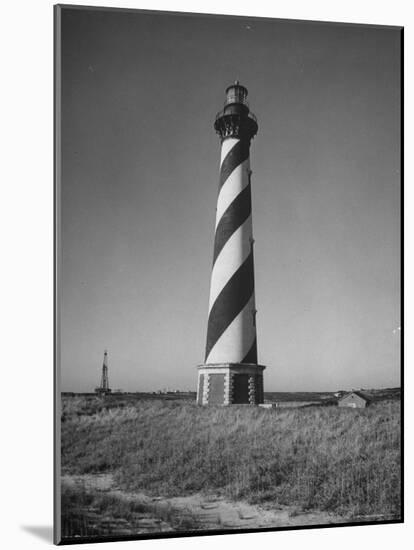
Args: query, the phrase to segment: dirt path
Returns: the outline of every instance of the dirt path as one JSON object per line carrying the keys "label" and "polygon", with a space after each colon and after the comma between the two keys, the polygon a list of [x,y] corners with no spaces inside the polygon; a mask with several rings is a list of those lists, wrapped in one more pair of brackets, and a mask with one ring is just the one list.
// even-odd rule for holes
{"label": "dirt path", "polygon": [[[332,523],[344,523],[347,519],[324,512],[297,512],[293,507],[267,507],[252,505],[243,501],[230,501],[221,497],[209,496],[198,494],[180,497],[151,497],[143,493],[131,493],[120,490],[115,484],[111,475],[105,474],[103,475],[62,476],[62,483],[71,486],[77,486],[104,492],[109,495],[125,500],[154,505],[161,510],[168,507],[180,512],[184,515],[190,514],[196,518],[200,530],[235,529],[246,529],[269,528],[306,525],[320,525]],[[145,529],[148,532],[160,531],[160,519],[147,517]],[[163,525],[162,531],[173,530],[167,525]]]}

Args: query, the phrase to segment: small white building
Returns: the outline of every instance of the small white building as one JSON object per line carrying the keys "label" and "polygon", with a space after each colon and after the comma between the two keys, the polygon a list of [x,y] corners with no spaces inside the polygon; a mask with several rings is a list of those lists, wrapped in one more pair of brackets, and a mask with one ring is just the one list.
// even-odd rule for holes
{"label": "small white building", "polygon": [[371,402],[370,398],[358,391],[353,391],[344,395],[338,399],[338,407],[359,408],[366,408]]}

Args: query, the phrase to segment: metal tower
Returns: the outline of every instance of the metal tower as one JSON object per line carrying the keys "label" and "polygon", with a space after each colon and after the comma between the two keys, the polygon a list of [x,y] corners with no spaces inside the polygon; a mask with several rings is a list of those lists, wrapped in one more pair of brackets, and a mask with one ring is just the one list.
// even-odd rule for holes
{"label": "metal tower", "polygon": [[200,405],[259,404],[263,402],[263,371],[265,367],[257,364],[256,316],[254,284],[253,239],[252,231],[251,198],[250,142],[258,130],[257,118],[250,112],[247,100],[248,90],[237,81],[226,89],[226,99],[223,110],[217,114],[214,127],[221,140],[221,157],[219,187],[217,203],[213,263],[211,279],[205,363],[199,366],[197,401]]}
{"label": "metal tower", "polygon": [[109,388],[108,369],[108,357],[107,350],[105,350],[104,354],[104,358],[102,368],[101,383],[99,387],[95,388],[95,392],[100,394],[104,394],[111,393],[111,389]]}

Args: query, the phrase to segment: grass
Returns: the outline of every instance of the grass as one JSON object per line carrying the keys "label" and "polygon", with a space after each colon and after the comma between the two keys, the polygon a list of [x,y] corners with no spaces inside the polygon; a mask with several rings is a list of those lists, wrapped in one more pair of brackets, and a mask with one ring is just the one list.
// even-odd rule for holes
{"label": "grass", "polygon": [[130,401],[122,406],[112,406],[116,401],[91,397],[64,397],[62,432],[62,465],[65,472],[75,474],[111,472],[121,488],[129,491],[138,490],[157,495],[174,496],[201,492],[222,494],[233,499],[247,499],[253,502],[295,506],[303,510],[327,510],[347,517],[372,516],[398,517],[400,512],[400,401],[378,402],[363,410],[341,409],[335,406],[264,410],[256,407],[200,408],[191,403],[168,401]]}
{"label": "grass", "polygon": [[62,486],[62,538],[89,537],[111,535],[134,535],[150,530],[159,532],[161,522],[176,531],[187,531],[199,529],[198,521],[188,512],[184,514],[175,510],[169,505],[159,505],[130,500],[111,494],[105,494],[85,488]]}

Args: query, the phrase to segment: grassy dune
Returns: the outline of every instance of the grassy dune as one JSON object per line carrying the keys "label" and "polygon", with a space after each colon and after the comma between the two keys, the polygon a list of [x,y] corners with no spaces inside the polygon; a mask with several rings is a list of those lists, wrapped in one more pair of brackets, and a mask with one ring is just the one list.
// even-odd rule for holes
{"label": "grassy dune", "polygon": [[200,408],[190,403],[136,400],[118,404],[110,398],[104,401],[91,397],[64,397],[62,421],[62,465],[65,472],[74,474],[112,472],[121,488],[169,496],[189,494],[200,491],[219,493],[231,498],[293,506],[306,510],[328,510],[351,518],[359,515],[398,516],[400,512],[400,407],[399,401],[379,402],[364,410],[346,410],[335,406],[264,410],[256,407]]}
{"label": "grassy dune", "polygon": [[64,486],[62,490],[62,539],[77,537],[90,537],[110,535],[125,535],[130,536],[138,533],[153,532],[158,532],[172,529],[176,531],[187,531],[199,528],[196,518],[188,512],[184,515],[168,506],[138,502],[123,499],[118,496],[102,493],[84,488],[80,490],[74,487]]}

